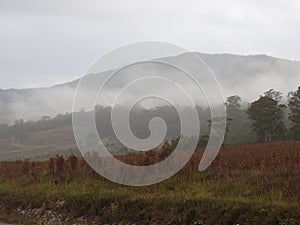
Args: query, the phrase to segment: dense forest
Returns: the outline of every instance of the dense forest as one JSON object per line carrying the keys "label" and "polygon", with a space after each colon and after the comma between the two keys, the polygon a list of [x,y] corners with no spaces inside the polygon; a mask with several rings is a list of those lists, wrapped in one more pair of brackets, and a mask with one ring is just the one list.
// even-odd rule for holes
{"label": "dense forest", "polygon": [[[272,89],[266,92],[257,99],[251,103],[245,103],[238,95],[228,97],[225,103],[227,110],[227,130],[225,140],[226,143],[239,143],[266,142],[288,140],[300,140],[300,86],[297,90],[289,92],[287,98],[287,102],[282,100],[282,93]],[[174,139],[180,135],[180,119],[174,107],[168,105],[149,109],[139,107],[132,109],[129,120],[133,133],[140,138],[144,138],[150,135],[148,124],[152,117],[162,117],[166,123],[168,128],[166,139]],[[49,116],[42,116],[40,120],[36,121],[25,121],[22,119],[17,119],[13,125],[3,124],[0,125],[0,139],[14,139],[14,141],[22,143],[26,137],[32,133],[48,130],[65,126],[72,126],[72,113],[65,114],[60,114],[52,118]],[[95,113],[95,119],[99,134],[103,137],[114,137],[114,132],[111,123],[111,107],[98,105],[94,111],[86,112],[84,110],[77,112],[85,116]],[[211,121],[209,109],[204,109],[197,105],[197,107],[201,128],[200,140],[206,140],[209,134]],[[126,106],[118,106],[117,113],[122,113]]]}

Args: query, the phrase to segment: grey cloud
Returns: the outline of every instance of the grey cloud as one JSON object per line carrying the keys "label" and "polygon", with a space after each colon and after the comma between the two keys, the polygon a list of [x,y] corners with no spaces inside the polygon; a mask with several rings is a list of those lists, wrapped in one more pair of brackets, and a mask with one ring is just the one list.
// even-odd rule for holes
{"label": "grey cloud", "polygon": [[148,1],[128,0],[130,1],[68,0],[39,1],[35,0],[22,1],[10,0],[3,0],[0,4],[0,56],[1,60],[0,67],[1,84],[0,88],[49,86],[64,81],[71,80],[83,74],[87,66],[96,58],[113,48],[130,42],[144,40],[161,40],[181,45],[189,49],[204,52],[227,52],[241,54],[263,53],[290,59],[300,59],[298,40],[300,36],[298,29],[300,22],[298,14],[300,7],[299,1],[292,0],[287,4],[280,0],[257,1],[234,0],[224,1],[212,0],[199,1],[193,0],[188,2],[171,0],[163,1],[154,0]]}

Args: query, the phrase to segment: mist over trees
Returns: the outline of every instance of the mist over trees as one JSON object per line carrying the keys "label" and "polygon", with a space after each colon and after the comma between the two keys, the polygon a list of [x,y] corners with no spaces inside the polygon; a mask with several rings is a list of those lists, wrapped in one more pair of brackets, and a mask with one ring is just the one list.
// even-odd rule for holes
{"label": "mist over trees", "polygon": [[14,138],[16,142],[18,142],[22,143],[26,137],[32,133],[44,131],[53,129],[73,124],[72,123],[72,114],[68,113],[64,114],[59,114],[56,116],[52,118],[48,116],[42,116],[40,120],[36,121],[29,121],[25,122],[23,119],[19,119],[15,120],[14,124],[10,126],[6,124],[0,124],[0,138],[5,139],[7,139]]}
{"label": "mist over trees", "polygon": [[227,122],[227,128],[228,126],[226,137],[226,141],[229,142],[250,142],[254,141],[255,137],[255,133],[254,135],[251,128],[251,122],[246,113],[246,107],[241,105],[243,102],[241,97],[237,95],[233,95],[235,96],[230,96],[228,97],[226,102],[227,114],[228,121]]}
{"label": "mist over trees", "polygon": [[289,120],[291,121],[290,135],[292,139],[296,140],[300,140],[300,85],[297,90],[293,92],[290,92],[288,96],[288,106],[290,110],[289,116]]}
{"label": "mist over trees", "polygon": [[[272,89],[266,92],[256,100],[249,104],[245,104],[240,96],[236,95],[228,97],[225,103],[227,110],[227,120],[226,143],[241,143],[266,142],[286,140],[300,140],[300,86],[298,89],[289,93],[286,105],[282,100],[282,94]],[[165,121],[167,128],[166,140],[176,140],[180,135],[180,118],[173,106],[165,105],[159,107],[147,109],[142,107],[136,107],[131,110],[129,121],[130,126],[134,135],[141,139],[146,138],[150,135],[149,122],[153,117],[160,117]],[[60,114],[52,118],[46,115],[42,116],[40,120],[36,121],[25,121],[22,119],[17,119],[13,125],[0,124],[0,138],[19,143],[23,143],[30,134],[72,125],[72,114],[68,113],[64,114]],[[111,118],[111,107],[98,105],[94,111],[85,112],[84,110],[75,113],[81,114],[83,117],[88,116],[92,113],[95,114],[95,120],[98,132],[100,137],[109,138],[116,138],[112,127]],[[199,117],[201,130],[199,143],[204,146],[207,141],[210,130],[209,122],[210,120],[210,110],[197,106],[197,110]],[[118,106],[117,113],[121,114],[125,112],[126,106]],[[183,110],[190,110],[188,107]]]}

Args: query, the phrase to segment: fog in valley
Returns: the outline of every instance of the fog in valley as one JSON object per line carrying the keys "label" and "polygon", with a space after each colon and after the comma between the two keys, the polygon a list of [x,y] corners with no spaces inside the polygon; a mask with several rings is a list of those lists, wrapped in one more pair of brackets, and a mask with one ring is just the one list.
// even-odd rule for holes
{"label": "fog in valley", "polygon": [[[263,55],[243,56],[224,54],[199,54],[199,55],[208,65],[213,72],[221,87],[225,98],[232,95],[237,95],[241,96],[244,102],[250,102],[256,99],[266,91],[272,88],[281,92],[286,96],[288,92],[294,90],[297,86],[300,79],[300,62],[274,58]],[[0,119],[1,123],[13,124],[16,119],[33,120],[39,119],[45,115],[53,117],[58,114],[71,113],[74,95],[79,79],[71,82],[51,87],[31,89],[14,89],[0,90]],[[97,104],[105,106],[111,105],[115,94],[119,92],[124,84],[128,83],[129,77],[133,75],[131,70],[118,74],[118,79],[115,79],[112,84],[111,89],[107,88],[103,100]],[[206,98],[193,83],[181,74],[174,73],[173,81],[189,89],[190,89],[196,104],[204,108],[208,108],[208,103]],[[87,75],[91,83],[90,89],[85,91],[87,100],[90,98],[89,92],[94,88],[98,90],[101,85],[111,73],[110,71],[97,73]],[[158,83],[154,84],[149,83],[149,86],[158,94],[168,92],[177,98],[177,104],[185,104],[181,98],[171,87],[166,87]],[[188,63],[185,54],[162,59],[169,63]],[[128,93],[127,100],[145,90],[136,88]],[[133,71],[135,77],[137,78],[143,74],[143,65],[141,65]],[[143,105],[147,108],[155,107],[157,102],[151,104],[151,101]],[[200,86],[207,86],[204,79]],[[156,68],[163,74],[163,68]],[[159,105],[164,105],[161,101]],[[81,109],[76,109],[76,111],[83,110]],[[127,104],[126,100],[123,104]]]}

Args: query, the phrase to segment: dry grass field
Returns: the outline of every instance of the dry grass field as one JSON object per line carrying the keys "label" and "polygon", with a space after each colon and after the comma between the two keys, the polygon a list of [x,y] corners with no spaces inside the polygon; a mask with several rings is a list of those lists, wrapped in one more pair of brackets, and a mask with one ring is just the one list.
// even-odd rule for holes
{"label": "dry grass field", "polygon": [[[225,146],[221,149],[220,153],[209,169],[203,172],[198,172],[197,167],[203,151],[199,149],[183,170],[173,177],[161,183],[145,187],[128,187],[115,184],[101,177],[91,170],[81,158],[71,157],[63,159],[59,157],[51,161],[33,162],[26,161],[18,162],[4,162],[0,164],[0,221],[12,222],[26,224],[210,224],[214,225],[219,224],[281,224],[300,224],[300,142],[276,142],[278,143],[243,145],[233,145]],[[118,156],[120,160],[126,161],[137,165],[143,162],[153,163],[149,157],[159,158],[162,153],[139,155]]]}

